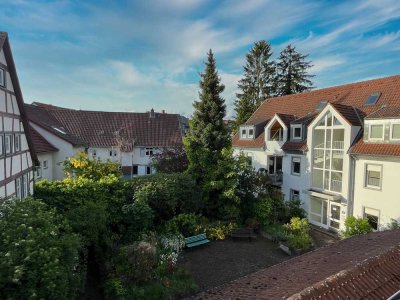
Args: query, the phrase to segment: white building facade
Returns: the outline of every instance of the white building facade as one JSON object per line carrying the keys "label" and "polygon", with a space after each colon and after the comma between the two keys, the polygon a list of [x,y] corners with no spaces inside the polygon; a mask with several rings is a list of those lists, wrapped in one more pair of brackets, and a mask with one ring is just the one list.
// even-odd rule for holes
{"label": "white building facade", "polygon": [[22,94],[19,83],[15,67],[7,34],[0,31],[0,167],[0,199],[11,198],[9,197],[25,198],[33,192],[33,167],[36,157],[33,148],[24,109]]}
{"label": "white building facade", "polygon": [[[253,167],[269,174],[274,185],[282,189],[286,201],[300,199],[308,215],[309,222],[326,229],[336,231],[344,229],[345,218],[352,215],[366,218],[374,229],[386,228],[393,220],[400,221],[400,196],[396,190],[398,180],[395,175],[400,173],[400,76],[384,78],[282,97],[267,99],[233,138],[233,145],[236,152],[242,152],[251,157]],[[248,135],[249,131],[261,125],[265,129],[258,134]]]}

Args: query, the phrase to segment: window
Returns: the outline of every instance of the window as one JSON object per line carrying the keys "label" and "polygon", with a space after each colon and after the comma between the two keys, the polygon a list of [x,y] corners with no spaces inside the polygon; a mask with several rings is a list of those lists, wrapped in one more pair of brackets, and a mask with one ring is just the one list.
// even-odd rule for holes
{"label": "window", "polygon": [[43,169],[47,169],[48,167],[48,162],[49,161],[45,160],[43,162]]}
{"label": "window", "polygon": [[6,87],[6,81],[5,76],[6,78],[5,74],[6,74],[5,70],[0,68],[0,86],[2,87]]}
{"label": "window", "polygon": [[367,164],[366,167],[365,183],[365,187],[379,189],[381,188],[382,168],[382,165],[375,165]]}
{"label": "window", "polygon": [[154,149],[152,148],[145,148],[145,156],[153,156],[154,152]]}
{"label": "window", "polygon": [[299,157],[292,157],[292,159],[291,174],[294,175],[299,176],[301,171],[300,170],[301,162],[301,158]]}
{"label": "window", "polygon": [[36,167],[35,172],[35,177],[37,178],[41,178],[41,172],[42,174],[41,170],[41,166],[40,165]]}
{"label": "window", "polygon": [[391,129],[391,136],[390,136],[392,140],[400,140],[400,124],[392,124]]}
{"label": "window", "polygon": [[15,182],[16,188],[16,197],[21,199],[27,197],[29,193],[29,179],[28,174],[23,175],[23,176],[16,178]]}
{"label": "window", "polygon": [[21,135],[15,135],[14,141],[15,149],[16,152],[21,151]]}
{"label": "window", "polygon": [[112,148],[109,152],[109,156],[112,157],[116,157],[117,155],[117,150],[113,149]]}
{"label": "window", "polygon": [[97,151],[98,150],[94,149],[92,151],[92,156],[95,157],[97,156]]}
{"label": "window", "polygon": [[293,139],[301,139],[302,137],[302,130],[301,126],[295,126],[297,127],[293,127]]}
{"label": "window", "polygon": [[4,136],[2,135],[0,135],[0,156],[3,156],[4,154]]}
{"label": "window", "polygon": [[16,197],[18,198],[22,198],[21,189],[21,183],[22,179],[21,181],[22,178],[20,177],[15,180],[16,188]]}
{"label": "window", "polygon": [[379,140],[383,139],[383,125],[381,124],[377,125],[370,125],[369,137],[372,141],[374,139]]}
{"label": "window", "polygon": [[241,129],[241,138],[246,138],[247,136],[247,130],[245,129]]}
{"label": "window", "polygon": [[254,136],[254,129],[249,129],[248,133],[248,137],[251,138],[255,137]]}
{"label": "window", "polygon": [[5,136],[5,153],[8,154],[12,153],[12,135],[8,134],[6,135]]}
{"label": "window", "polygon": [[376,92],[376,93],[371,94],[368,98],[365,103],[365,106],[375,105],[378,100],[381,94],[380,92]]}
{"label": "window", "polygon": [[380,213],[379,210],[372,209],[370,208],[364,207],[364,219],[367,219],[368,221],[368,222],[374,230],[378,230],[379,226],[379,217]]}
{"label": "window", "polygon": [[132,168],[132,175],[138,175],[138,165],[133,165]]}
{"label": "window", "polygon": [[290,192],[290,200],[300,200],[300,192],[297,190],[295,190],[291,189]]}
{"label": "window", "polygon": [[146,175],[150,175],[151,173],[151,167],[150,166],[146,166]]}
{"label": "window", "polygon": [[22,198],[24,198],[28,196],[28,189],[29,183],[28,178],[28,174],[26,174],[22,176]]}

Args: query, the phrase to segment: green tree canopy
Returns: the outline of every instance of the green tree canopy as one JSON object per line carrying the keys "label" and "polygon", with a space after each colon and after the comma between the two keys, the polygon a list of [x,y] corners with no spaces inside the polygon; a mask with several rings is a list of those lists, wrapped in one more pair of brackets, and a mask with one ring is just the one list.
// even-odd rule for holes
{"label": "green tree canopy", "polygon": [[280,96],[292,94],[299,93],[311,90],[313,87],[313,82],[310,80],[315,76],[308,74],[308,69],[312,66],[310,61],[306,60],[309,55],[303,55],[295,50],[295,46],[289,45],[281,52],[276,65],[276,73],[274,81],[274,87],[276,96]]}
{"label": "green tree canopy", "polygon": [[246,64],[244,67],[244,75],[237,85],[240,91],[237,95],[237,99],[235,102],[236,119],[235,126],[235,130],[237,130],[239,126],[245,122],[266,98],[270,97],[273,91],[274,67],[274,62],[270,60],[272,53],[270,44],[264,40],[255,42],[254,45],[246,56]]}

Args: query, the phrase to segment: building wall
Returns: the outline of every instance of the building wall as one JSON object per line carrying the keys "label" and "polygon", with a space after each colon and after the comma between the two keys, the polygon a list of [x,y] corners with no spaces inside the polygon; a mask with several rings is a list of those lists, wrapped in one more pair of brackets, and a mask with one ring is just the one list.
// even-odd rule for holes
{"label": "building wall", "polygon": [[[51,152],[49,153],[39,153],[37,154],[40,165],[38,168],[39,168],[39,176],[36,175],[38,174],[35,170],[35,180],[37,181],[46,179],[52,181],[50,180],[54,180],[54,173],[53,175],[54,169],[54,157],[56,152]],[[47,162],[47,167],[45,166],[45,162]]]}
{"label": "building wall", "polygon": [[[7,67],[7,63],[2,49],[0,49],[0,68],[5,69],[6,87],[0,87],[0,137],[2,145],[2,153],[0,153],[0,198],[12,197],[16,195],[16,180],[20,180],[23,176],[27,189],[27,194],[33,190],[33,182],[32,159],[21,117],[12,81]],[[11,145],[12,151],[6,154],[5,147],[5,140],[6,136],[11,136]],[[16,139],[20,140],[19,150],[16,147]]]}
{"label": "building wall", "polygon": [[58,137],[39,126],[31,122],[31,126],[51,144],[60,150],[53,153],[52,166],[52,172],[53,176],[52,180],[62,180],[65,176],[62,163],[67,159],[75,154],[80,151],[82,151],[85,149],[82,147],[75,147],[70,143]]}
{"label": "building wall", "polygon": [[[392,158],[388,159],[375,157],[360,157],[355,160],[355,174],[354,197],[354,207],[353,214],[357,217],[363,217],[364,213],[364,208],[374,209],[379,211],[379,224],[381,228],[386,226],[393,219],[400,221],[400,203],[399,184],[400,158]],[[366,164],[378,165],[382,166],[382,183],[380,189],[376,189],[365,187],[366,168]]]}
{"label": "building wall", "polygon": [[252,165],[253,166],[255,170],[259,170],[261,168],[266,168],[267,159],[266,152],[262,149],[252,149],[238,148],[234,148],[234,155],[238,155],[241,153],[248,157],[251,157]]}

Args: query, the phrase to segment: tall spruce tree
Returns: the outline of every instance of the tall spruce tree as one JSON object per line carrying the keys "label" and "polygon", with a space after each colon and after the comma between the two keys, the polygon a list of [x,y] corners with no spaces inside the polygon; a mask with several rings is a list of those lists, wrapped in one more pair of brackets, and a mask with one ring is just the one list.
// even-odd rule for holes
{"label": "tall spruce tree", "polygon": [[274,62],[269,60],[272,54],[270,44],[264,40],[255,42],[254,45],[246,56],[246,64],[244,67],[244,77],[239,82],[237,87],[242,91],[236,95],[237,99],[235,102],[236,120],[234,129],[237,130],[239,126],[245,122],[259,106],[263,100],[271,96],[272,92],[274,75]]}
{"label": "tall spruce tree", "polygon": [[308,74],[308,69],[312,66],[310,61],[306,61],[308,55],[303,55],[296,51],[295,46],[289,45],[281,52],[276,65],[276,73],[274,83],[275,95],[278,96],[286,95],[304,92],[313,89],[313,83],[310,79],[315,76]]}
{"label": "tall spruce tree", "polygon": [[237,182],[232,161],[231,141],[229,133],[223,119],[226,113],[226,107],[224,99],[219,95],[224,91],[224,86],[220,81],[216,68],[216,62],[210,49],[204,73],[201,74],[200,84],[199,101],[195,101],[193,105],[195,110],[190,125],[190,130],[184,139],[184,144],[189,162],[188,171],[196,180],[203,189],[204,193],[205,207],[205,214],[213,218],[233,218],[238,214],[237,205],[238,199],[235,194],[236,182]]}

